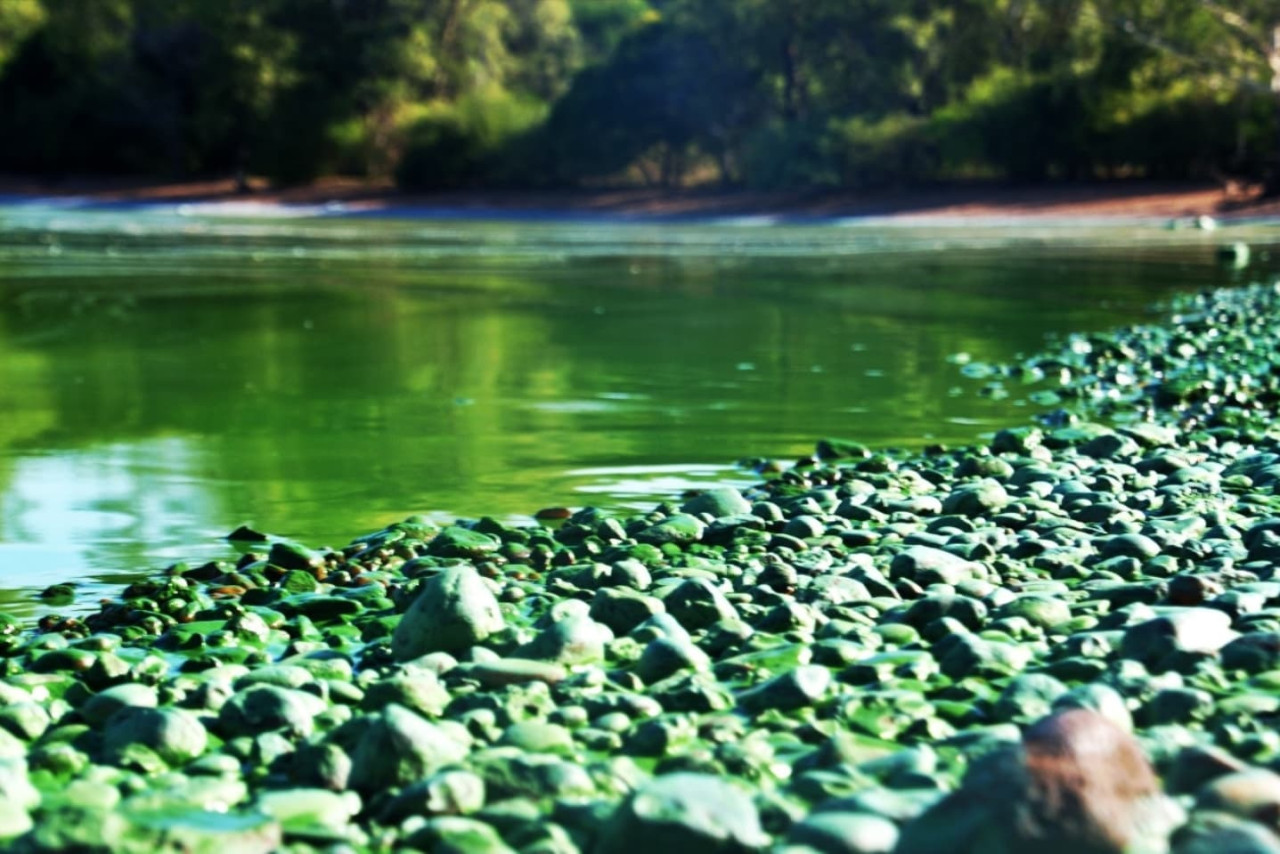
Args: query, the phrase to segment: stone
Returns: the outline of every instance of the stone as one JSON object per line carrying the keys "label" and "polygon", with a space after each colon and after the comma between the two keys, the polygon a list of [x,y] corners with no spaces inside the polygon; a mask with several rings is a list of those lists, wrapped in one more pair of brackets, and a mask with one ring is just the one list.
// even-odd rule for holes
{"label": "stone", "polygon": [[506,626],[496,595],[472,565],[461,564],[446,568],[426,582],[421,592],[401,619],[392,636],[392,650],[396,660],[405,661],[433,652],[457,653],[483,641]]}
{"label": "stone", "polygon": [[409,709],[393,704],[386,707],[366,728],[353,752],[350,784],[354,790],[365,792],[376,792],[392,786],[402,786],[431,775],[446,765],[460,761],[467,755],[469,744],[459,741],[457,732],[427,721]]}
{"label": "stone", "polygon": [[669,544],[684,546],[694,543],[701,539],[706,526],[696,517],[686,514],[677,514],[640,531],[635,538],[639,543],[657,546]]}
{"label": "stone", "polygon": [[564,680],[568,675],[568,671],[561,665],[553,663],[523,658],[510,657],[489,661],[470,663],[461,666],[459,672],[476,679],[483,687],[492,689],[504,686],[537,682],[554,685]]}
{"label": "stone", "polygon": [[1260,768],[1251,768],[1219,776],[1204,784],[1196,793],[1196,809],[1224,812],[1241,818],[1263,822],[1274,831],[1280,830],[1280,774]]}
{"label": "stone", "polygon": [[507,728],[497,742],[498,745],[516,747],[526,752],[535,753],[551,753],[563,755],[572,755],[575,749],[574,741],[571,732],[563,726],[539,720],[531,720],[516,723]]}
{"label": "stone", "polygon": [[684,503],[680,508],[682,513],[694,515],[705,514],[718,518],[751,513],[752,504],[734,487],[716,487],[704,491]]}
{"label": "stone", "polygon": [[661,600],[624,587],[605,587],[598,590],[593,598],[589,615],[592,619],[609,627],[615,635],[624,635],[653,616],[665,612],[665,606]]}
{"label": "stone", "polygon": [[786,835],[785,844],[800,846],[826,854],[886,854],[893,851],[899,836],[898,828],[892,821],[877,815],[852,812],[822,812],[812,814],[792,826]]}
{"label": "stone", "polygon": [[1169,613],[1128,628],[1124,635],[1121,648],[1123,657],[1137,660],[1150,667],[1155,666],[1172,653],[1215,654],[1238,636],[1231,628],[1231,617],[1223,612],[1212,608],[1194,607],[1188,608],[1170,609]]}
{"label": "stone", "polygon": [[119,759],[129,746],[140,745],[149,749],[171,766],[181,765],[201,755],[208,746],[208,733],[198,717],[186,710],[173,708],[151,708],[136,706],[126,706],[114,713],[104,726],[103,739],[108,756]]}
{"label": "stone", "polygon": [[533,640],[516,650],[517,657],[569,666],[597,663],[604,660],[606,646],[614,637],[608,627],[582,614],[572,614],[556,621],[539,633]]}
{"label": "stone", "polygon": [[1031,593],[1020,595],[1000,607],[994,615],[998,620],[1013,617],[1021,617],[1037,627],[1046,630],[1051,630],[1072,619],[1070,604],[1056,597],[1044,594]]}
{"label": "stone", "polygon": [[709,669],[711,664],[709,656],[690,641],[659,636],[647,644],[633,668],[632,672],[646,683],[652,684],[671,676],[683,670],[705,671]]}
{"label": "stone", "polygon": [[754,711],[773,709],[788,711],[813,705],[825,695],[832,683],[831,670],[819,665],[800,665],[771,679],[739,696],[738,701],[743,708]]}
{"label": "stone", "polygon": [[394,703],[417,712],[425,717],[440,717],[451,700],[450,693],[432,672],[424,670],[416,670],[398,674],[372,683],[366,688],[361,704],[362,709],[376,711]]}
{"label": "stone", "polygon": [[292,736],[305,737],[313,731],[316,717],[326,709],[324,701],[312,693],[269,685],[258,685],[236,692],[222,706],[218,714],[218,729],[230,736],[252,735],[265,731],[282,731]]}
{"label": "stone", "polygon": [[954,586],[979,574],[978,567],[971,562],[934,546],[909,546],[893,557],[889,569],[891,578],[896,579],[907,578],[925,587],[933,583],[942,583]]}
{"label": "stone", "polygon": [[1053,702],[1068,692],[1067,686],[1053,677],[1043,674],[1032,673],[1019,675],[1011,679],[994,706],[993,715],[998,721],[1012,721],[1038,719],[1049,713],[1053,706]]}
{"label": "stone", "polygon": [[723,592],[705,579],[694,578],[682,582],[662,599],[668,613],[687,631],[708,627],[717,622],[738,619],[738,613],[731,603],[727,600]]}
{"label": "stone", "polygon": [[944,514],[953,514],[974,517],[995,513],[1007,506],[1012,500],[1002,484],[994,479],[984,478],[974,483],[956,488],[942,501],[942,510]]}
{"label": "stone", "polygon": [[476,819],[454,816],[445,816],[430,819],[405,840],[409,848],[434,854],[515,854],[492,826]]}
{"label": "stone", "polygon": [[672,854],[743,854],[762,851],[770,841],[761,826],[759,812],[749,796],[720,777],[694,773],[675,773],[656,777],[642,785],[617,807],[603,829],[594,849],[594,854],[649,854],[656,851]]}
{"label": "stone", "polygon": [[340,836],[349,826],[350,821],[361,809],[362,804],[359,796],[353,792],[338,793],[323,789],[303,788],[264,791],[257,799],[256,806],[263,813],[279,821],[285,833],[314,833],[320,829]]}
{"label": "stone", "polygon": [[484,806],[486,798],[484,779],[469,770],[449,769],[437,773],[409,785],[383,809],[381,819],[384,824],[396,823],[409,816],[465,815],[477,812]]}

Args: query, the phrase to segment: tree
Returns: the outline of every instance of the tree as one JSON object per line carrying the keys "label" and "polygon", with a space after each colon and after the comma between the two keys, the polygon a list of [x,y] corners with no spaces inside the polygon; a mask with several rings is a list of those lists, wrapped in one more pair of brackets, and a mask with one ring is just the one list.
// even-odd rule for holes
{"label": "tree", "polygon": [[1267,195],[1280,195],[1280,2],[1276,0],[1233,0],[1230,6],[1211,0],[1097,0],[1103,17],[1136,43],[1176,65],[1181,72],[1192,74],[1210,89],[1234,90],[1242,99],[1261,98],[1268,100],[1273,126],[1264,178],[1264,190]]}
{"label": "tree", "polygon": [[47,17],[47,13],[39,0],[6,0],[0,7],[0,72],[27,38],[41,27]]}

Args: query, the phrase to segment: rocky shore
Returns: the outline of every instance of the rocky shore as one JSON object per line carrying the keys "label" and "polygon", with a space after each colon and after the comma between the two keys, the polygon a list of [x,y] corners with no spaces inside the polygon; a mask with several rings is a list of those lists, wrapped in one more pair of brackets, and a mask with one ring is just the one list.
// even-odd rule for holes
{"label": "rocky shore", "polygon": [[0,836],[13,851],[420,851],[542,854],[811,851],[839,854],[882,852],[1280,852],[1280,425],[1280,292],[1258,286],[1199,295],[1172,306],[1167,323],[1070,338],[1018,365],[966,367],[991,386],[1035,381],[1048,415],[999,432],[984,446],[898,454],[825,439],[810,458],[783,465],[758,460],[759,486],[708,489],[627,518],[591,508],[543,511],[543,527],[517,528],[485,517],[440,528],[411,517],[335,551],[315,551],[244,528],[232,534],[238,560],[169,568],[83,619],[46,617],[36,629],[7,619],[0,628]]}

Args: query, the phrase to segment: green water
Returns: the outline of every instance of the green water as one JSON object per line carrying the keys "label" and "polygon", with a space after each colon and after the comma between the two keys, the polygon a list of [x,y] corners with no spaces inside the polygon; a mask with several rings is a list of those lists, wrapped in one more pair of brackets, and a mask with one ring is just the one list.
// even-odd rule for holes
{"label": "green water", "polygon": [[1020,387],[1003,399],[984,398],[948,356],[998,361],[1038,349],[1049,335],[1149,320],[1151,304],[1177,291],[1269,275],[1269,258],[1241,273],[1214,263],[1215,240],[1096,230],[1070,235],[1021,233],[1012,241],[1005,229],[602,225],[215,219],[133,211],[86,213],[38,208],[0,208],[0,599],[11,610],[36,610],[30,591],[69,578],[83,584],[82,602],[170,561],[230,555],[218,538],[242,522],[314,545],[336,545],[407,515],[526,517],[547,505],[647,505],[701,482],[752,479],[733,463],[744,456],[796,457],[829,435],[879,446],[968,441],[1034,414]]}

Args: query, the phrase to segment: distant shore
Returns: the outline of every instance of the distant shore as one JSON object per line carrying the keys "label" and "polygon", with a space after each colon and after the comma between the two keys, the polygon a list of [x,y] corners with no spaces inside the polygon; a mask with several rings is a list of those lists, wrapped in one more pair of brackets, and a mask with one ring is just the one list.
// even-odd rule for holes
{"label": "distant shore", "polygon": [[277,189],[255,180],[249,193],[239,193],[231,179],[163,183],[116,179],[74,179],[54,182],[0,175],[0,202],[55,200],[91,206],[200,204],[233,212],[240,207],[266,205],[343,215],[406,217],[526,218],[603,216],[635,220],[702,219],[763,216],[793,221],[859,218],[908,222],[970,221],[1033,218],[1039,220],[1150,220],[1210,216],[1225,220],[1247,220],[1280,217],[1280,199],[1262,199],[1258,187],[1227,187],[1214,183],[1125,182],[1023,186],[978,184],[898,191],[763,192],[734,190],[649,188],[547,191],[499,191],[471,190],[407,194],[384,182],[334,178],[299,187]]}

